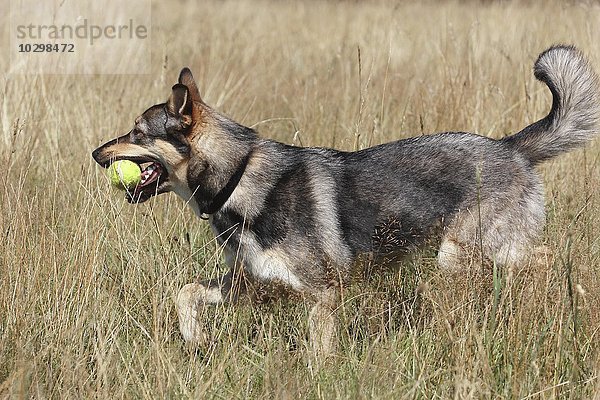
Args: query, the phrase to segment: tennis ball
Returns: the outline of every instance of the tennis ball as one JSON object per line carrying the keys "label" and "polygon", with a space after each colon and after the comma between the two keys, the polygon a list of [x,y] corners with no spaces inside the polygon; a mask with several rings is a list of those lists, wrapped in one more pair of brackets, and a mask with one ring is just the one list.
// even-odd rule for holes
{"label": "tennis ball", "polygon": [[108,172],[112,185],[117,188],[123,190],[133,189],[141,182],[141,171],[139,165],[129,160],[120,160],[111,164],[108,169]]}

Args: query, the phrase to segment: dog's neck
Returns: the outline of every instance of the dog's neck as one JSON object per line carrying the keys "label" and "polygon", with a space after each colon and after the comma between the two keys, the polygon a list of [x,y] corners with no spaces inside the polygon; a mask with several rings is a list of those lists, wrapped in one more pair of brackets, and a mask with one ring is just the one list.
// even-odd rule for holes
{"label": "dog's neck", "polygon": [[199,211],[201,212],[200,216],[204,219],[208,219],[206,216],[214,214],[220,210],[225,204],[232,194],[239,183],[245,171],[253,151],[251,149],[231,176],[229,180],[205,207]]}

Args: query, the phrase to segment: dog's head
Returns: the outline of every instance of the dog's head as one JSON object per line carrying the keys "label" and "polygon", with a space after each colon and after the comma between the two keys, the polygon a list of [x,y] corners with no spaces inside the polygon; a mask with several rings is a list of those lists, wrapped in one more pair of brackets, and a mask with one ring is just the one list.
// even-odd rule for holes
{"label": "dog's head", "polygon": [[239,125],[214,111],[202,101],[198,88],[189,69],[184,68],[180,74],[178,83],[173,86],[171,94],[167,102],[152,106],[136,119],[133,128],[129,132],[106,143],[93,151],[92,156],[102,166],[106,168],[116,160],[130,160],[137,163],[142,170],[142,182],[132,191],[126,193],[127,200],[132,203],[141,203],[158,194],[174,191],[186,200],[194,200],[200,209],[226,182],[229,177],[228,172],[233,170],[246,151],[248,139],[253,137],[254,131]]}
{"label": "dog's head", "polygon": [[137,163],[142,170],[142,182],[132,191],[127,193],[127,201],[140,203],[145,201],[154,195],[172,191],[185,180],[187,163],[191,149],[190,142],[194,117],[194,109],[203,106],[197,86],[189,69],[185,68],[181,72],[178,83],[172,87],[172,92],[167,102],[152,106],[135,119],[134,126],[129,132],[106,143],[93,151],[92,156],[100,165],[106,168],[116,160],[130,160]]}

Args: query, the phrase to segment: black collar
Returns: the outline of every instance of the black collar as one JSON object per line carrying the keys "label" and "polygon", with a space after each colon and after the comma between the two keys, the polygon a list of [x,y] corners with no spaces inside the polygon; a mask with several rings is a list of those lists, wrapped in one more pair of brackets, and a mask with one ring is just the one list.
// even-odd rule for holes
{"label": "black collar", "polygon": [[230,197],[233,192],[239,183],[240,179],[244,173],[252,153],[252,149],[246,156],[242,162],[238,167],[227,183],[215,196],[211,201],[205,208],[201,210],[201,215],[210,215],[215,213],[220,210]]}

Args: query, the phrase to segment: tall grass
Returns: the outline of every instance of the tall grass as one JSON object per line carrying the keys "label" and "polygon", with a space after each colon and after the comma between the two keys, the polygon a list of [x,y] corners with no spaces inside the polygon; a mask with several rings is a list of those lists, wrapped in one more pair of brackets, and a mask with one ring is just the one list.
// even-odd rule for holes
{"label": "tall grass", "polygon": [[[217,276],[224,268],[209,229],[174,195],[162,195],[141,206],[128,206],[121,194],[110,189],[103,171],[93,163],[89,152],[99,144],[129,129],[135,117],[151,104],[165,100],[181,66],[191,66],[206,101],[245,124],[256,127],[262,135],[288,143],[354,149],[404,137],[446,130],[466,130],[497,138],[516,131],[546,114],[550,106],[549,92],[532,77],[531,66],[538,53],[556,41],[577,44],[600,71],[600,7],[595,3],[521,2],[322,2],[261,1],[154,2],[153,7],[153,74],[141,76],[36,76],[2,75],[0,103],[0,396],[11,398],[273,398],[591,398],[600,396],[600,350],[597,342],[600,328],[600,141],[541,167],[546,185],[548,221],[542,241],[546,248],[526,267],[482,273],[479,267],[454,276],[439,273],[429,252],[344,291],[340,319],[340,346],[333,360],[317,371],[306,367],[306,304],[285,301],[263,306],[219,307],[205,311],[206,342],[196,350],[185,347],[178,331],[173,299],[180,287],[196,279]],[[0,59],[2,71],[9,72],[8,60]]]}

